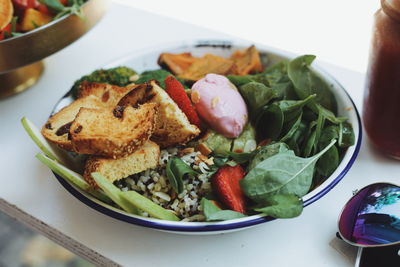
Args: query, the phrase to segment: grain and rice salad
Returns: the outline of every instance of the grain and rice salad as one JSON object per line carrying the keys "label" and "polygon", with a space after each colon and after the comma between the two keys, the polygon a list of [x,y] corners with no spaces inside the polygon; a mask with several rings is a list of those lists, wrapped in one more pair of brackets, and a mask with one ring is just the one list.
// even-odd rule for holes
{"label": "grain and rice salad", "polygon": [[[211,185],[209,180],[210,172],[210,166],[213,165],[213,158],[205,156],[189,147],[185,148],[178,148],[174,147],[161,150],[160,154],[159,165],[157,168],[147,170],[130,176],[114,183],[123,191],[133,190],[152,200],[152,201],[166,209],[172,210],[182,221],[203,221],[205,220],[200,203],[201,199],[207,194],[211,192]],[[199,173],[198,175],[188,175],[183,181],[183,193],[177,194],[173,189],[167,177],[166,170],[166,165],[170,158],[177,156],[193,169]],[[149,216],[145,212],[142,216]]]}

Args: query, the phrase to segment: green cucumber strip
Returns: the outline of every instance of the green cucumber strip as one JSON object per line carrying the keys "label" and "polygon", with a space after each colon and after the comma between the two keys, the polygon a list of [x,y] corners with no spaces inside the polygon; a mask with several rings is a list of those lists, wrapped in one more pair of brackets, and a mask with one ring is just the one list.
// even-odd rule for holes
{"label": "green cucumber strip", "polygon": [[25,117],[21,118],[21,122],[25,130],[34,142],[44,153],[47,157],[53,160],[55,160],[59,162],[62,162],[58,156],[57,155],[56,151],[52,148],[48,142],[42,135],[39,130],[30,120]]}
{"label": "green cucumber strip", "polygon": [[152,217],[164,220],[176,221],[180,221],[180,220],[173,212],[163,208],[155,203],[149,199],[143,196],[135,191],[125,191],[127,192],[122,192],[121,197],[128,201],[141,210],[146,212],[152,216]]}
{"label": "green cucumber strip", "polygon": [[122,196],[122,191],[118,188],[101,174],[102,173],[95,172],[91,173],[92,178],[96,181],[97,185],[104,191],[106,195],[110,198],[119,206],[124,210],[130,213],[135,214],[139,214],[140,216],[140,210],[129,202],[124,198]]}
{"label": "green cucumber strip", "polygon": [[35,156],[45,165],[64,179],[68,181],[80,189],[87,192],[95,197],[100,200],[106,203],[112,203],[111,199],[102,192],[94,189],[85,181],[81,175],[67,168],[56,161],[51,159],[45,155],[40,153]]}

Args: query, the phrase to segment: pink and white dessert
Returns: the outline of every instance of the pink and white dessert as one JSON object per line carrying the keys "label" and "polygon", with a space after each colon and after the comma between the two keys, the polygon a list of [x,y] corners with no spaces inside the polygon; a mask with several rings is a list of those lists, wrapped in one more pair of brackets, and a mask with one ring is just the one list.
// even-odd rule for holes
{"label": "pink and white dessert", "polygon": [[219,133],[228,138],[237,138],[241,133],[248,120],[248,114],[247,107],[244,100],[236,88],[225,76],[214,74],[207,74],[205,77],[197,81],[192,87],[191,98],[199,115],[209,126]]}

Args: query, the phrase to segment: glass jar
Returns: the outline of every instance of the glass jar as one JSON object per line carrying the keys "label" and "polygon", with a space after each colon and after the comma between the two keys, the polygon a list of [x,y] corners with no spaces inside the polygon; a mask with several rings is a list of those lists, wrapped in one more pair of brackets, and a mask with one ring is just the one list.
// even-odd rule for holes
{"label": "glass jar", "polygon": [[381,0],[381,4],[382,8],[375,13],[375,21],[373,29],[373,34],[364,96],[363,117],[364,125],[370,141],[373,145],[387,155],[395,158],[400,159],[400,0]]}

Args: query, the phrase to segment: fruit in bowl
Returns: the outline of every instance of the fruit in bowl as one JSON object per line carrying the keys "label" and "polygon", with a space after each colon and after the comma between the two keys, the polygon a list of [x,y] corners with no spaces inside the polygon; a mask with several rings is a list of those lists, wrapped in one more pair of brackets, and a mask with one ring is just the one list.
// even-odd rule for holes
{"label": "fruit in bowl", "polygon": [[0,41],[9,38],[14,37],[33,30],[61,17],[68,14],[76,14],[81,16],[81,6],[87,1],[83,0],[45,0],[41,1],[33,0],[1,0],[0,3],[1,10],[0,17]]}
{"label": "fruit in bowl", "polygon": [[[304,207],[327,193],[345,174],[357,155],[361,138],[357,111],[345,91],[328,75],[311,65],[315,57],[309,55],[292,58],[255,47],[207,45],[198,43],[130,57],[123,60],[125,68],[132,68],[124,78],[125,84],[111,85],[110,75],[96,75],[115,71],[115,64],[109,69],[100,70],[80,80],[78,91],[67,95],[42,129],[43,136],[24,118],[24,125],[45,150],[37,157],[55,172],[63,185],[90,206],[113,217],[137,224],[159,229],[181,232],[209,232],[243,228],[276,218],[288,218],[298,216]],[[75,166],[60,157],[49,142],[73,153],[63,153]],[[145,70],[141,64],[155,68],[158,61],[162,69]],[[83,158],[83,165],[77,167]]]}
{"label": "fruit in bowl", "polygon": [[107,4],[107,0],[70,0],[66,1],[52,0],[43,0],[38,2],[37,0],[0,0],[0,52],[2,56],[0,63],[0,82],[2,86],[0,89],[0,98],[6,97],[21,92],[35,84],[41,75],[44,68],[44,64],[41,60],[67,46],[79,38],[93,27],[102,17],[106,10]]}

